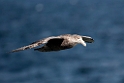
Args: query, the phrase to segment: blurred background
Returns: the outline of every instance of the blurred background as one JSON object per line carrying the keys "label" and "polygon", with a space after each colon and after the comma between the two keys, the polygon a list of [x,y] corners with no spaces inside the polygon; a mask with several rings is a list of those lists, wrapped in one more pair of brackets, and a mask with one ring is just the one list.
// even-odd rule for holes
{"label": "blurred background", "polygon": [[[124,83],[124,24],[124,0],[0,0],[0,83]],[[94,38],[95,42],[91,44],[87,44],[87,47],[83,47],[82,45],[78,45],[71,49],[61,51],[57,52],[50,52],[44,53],[36,51],[33,51],[33,49],[10,54],[6,53],[13,49],[21,47],[29,44],[37,40],[50,36],[54,36],[64,34],[68,34],[66,33],[73,34],[86,35]]]}

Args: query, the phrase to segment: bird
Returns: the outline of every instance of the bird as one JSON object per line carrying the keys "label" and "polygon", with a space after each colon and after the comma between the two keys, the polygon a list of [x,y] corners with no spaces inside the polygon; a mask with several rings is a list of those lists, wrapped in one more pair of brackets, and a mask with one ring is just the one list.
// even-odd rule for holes
{"label": "bird", "polygon": [[[25,50],[34,48],[36,49],[33,49],[41,52],[46,52],[57,51],[69,49],[77,45],[77,44],[81,44],[86,47],[86,43],[90,43],[94,42],[94,39],[89,36],[83,36],[75,34],[64,34],[62,35],[56,36],[52,36],[39,40],[32,43],[26,46],[21,47],[14,50],[10,51],[10,53],[17,52]],[[39,48],[36,48],[35,47],[42,45],[43,43],[43,46]]]}

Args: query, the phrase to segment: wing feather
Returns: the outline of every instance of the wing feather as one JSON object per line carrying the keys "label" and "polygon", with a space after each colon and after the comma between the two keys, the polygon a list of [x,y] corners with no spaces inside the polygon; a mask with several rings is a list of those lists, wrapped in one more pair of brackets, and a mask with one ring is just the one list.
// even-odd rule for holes
{"label": "wing feather", "polygon": [[11,53],[21,51],[33,48],[39,46],[39,45],[47,43],[50,39],[59,38],[61,37],[53,37],[55,36],[51,37],[45,38],[44,39],[37,41],[36,41],[29,45],[25,46],[22,47],[11,51],[12,52],[8,52]]}

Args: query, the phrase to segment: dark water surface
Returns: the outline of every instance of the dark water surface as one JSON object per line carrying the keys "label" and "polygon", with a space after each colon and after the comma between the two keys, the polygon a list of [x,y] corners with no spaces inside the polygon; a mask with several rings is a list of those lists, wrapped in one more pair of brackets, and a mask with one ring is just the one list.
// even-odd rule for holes
{"label": "dark water surface", "polygon": [[[124,83],[124,0],[0,0],[0,59],[0,83]],[[71,49],[57,52],[51,52],[45,53],[33,51],[33,49],[11,54],[5,53],[11,50],[31,43],[42,38],[54,35],[66,34],[64,33],[78,34],[83,35],[87,35],[93,37],[96,41],[92,44],[87,44],[87,47],[83,47],[82,45],[78,45]]]}

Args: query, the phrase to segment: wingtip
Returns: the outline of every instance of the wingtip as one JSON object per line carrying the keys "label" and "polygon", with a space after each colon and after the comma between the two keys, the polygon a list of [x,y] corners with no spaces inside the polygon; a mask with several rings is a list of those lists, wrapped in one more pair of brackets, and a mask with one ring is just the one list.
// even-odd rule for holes
{"label": "wingtip", "polygon": [[12,51],[10,51],[5,53],[10,54],[14,52]]}
{"label": "wingtip", "polygon": [[83,36],[82,39],[87,43],[93,43],[94,41],[94,39],[88,36]]}

